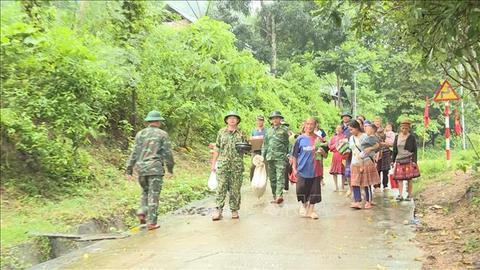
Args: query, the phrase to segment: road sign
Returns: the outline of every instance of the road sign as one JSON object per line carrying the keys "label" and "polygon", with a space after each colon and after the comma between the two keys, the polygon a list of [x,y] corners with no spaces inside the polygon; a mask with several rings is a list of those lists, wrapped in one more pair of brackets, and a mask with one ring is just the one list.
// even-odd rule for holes
{"label": "road sign", "polygon": [[434,99],[435,102],[444,101],[449,101],[458,100],[461,98],[460,97],[455,91],[447,80],[445,80],[437,89],[435,92]]}

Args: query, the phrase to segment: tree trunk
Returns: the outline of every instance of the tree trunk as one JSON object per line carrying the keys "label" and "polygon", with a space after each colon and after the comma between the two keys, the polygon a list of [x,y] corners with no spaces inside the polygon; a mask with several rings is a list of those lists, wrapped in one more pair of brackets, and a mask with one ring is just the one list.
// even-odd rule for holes
{"label": "tree trunk", "polygon": [[79,1],[79,9],[77,19],[77,27],[80,27],[82,25],[85,14],[88,7],[89,1]]}
{"label": "tree trunk", "polygon": [[277,52],[276,35],[276,31],[275,16],[272,14],[270,14],[271,26],[271,46],[272,50],[271,69],[271,73],[274,77],[276,76],[277,66]]}
{"label": "tree trunk", "polygon": [[341,85],[340,87],[341,81],[340,83],[340,78],[337,72],[335,73],[336,77],[336,83],[338,99],[338,109],[339,107],[342,111],[343,110],[342,105],[342,99],[340,89]]}
{"label": "tree trunk", "polygon": [[132,111],[131,115],[130,122],[133,128],[132,130],[132,134],[135,138],[137,127],[137,113],[136,109],[137,95],[135,88],[132,88],[131,101]]}

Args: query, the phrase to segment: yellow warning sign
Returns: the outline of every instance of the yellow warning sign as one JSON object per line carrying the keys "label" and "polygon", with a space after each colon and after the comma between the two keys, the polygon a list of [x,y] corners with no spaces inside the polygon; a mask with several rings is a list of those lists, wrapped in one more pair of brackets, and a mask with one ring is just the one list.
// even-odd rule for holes
{"label": "yellow warning sign", "polygon": [[437,89],[435,92],[434,99],[432,99],[436,102],[441,101],[447,101],[458,100],[461,98],[460,97],[452,87],[448,81],[449,80],[445,80]]}

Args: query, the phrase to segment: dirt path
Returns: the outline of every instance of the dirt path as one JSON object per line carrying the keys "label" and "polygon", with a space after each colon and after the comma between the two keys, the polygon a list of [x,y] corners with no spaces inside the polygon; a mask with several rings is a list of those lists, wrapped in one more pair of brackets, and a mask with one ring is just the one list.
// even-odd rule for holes
{"label": "dirt path", "polygon": [[[224,220],[217,222],[211,222],[209,213],[197,214],[172,214],[161,218],[162,228],[156,231],[142,232],[127,239],[101,242],[63,257],[36,266],[32,269],[253,269],[378,269],[421,269],[421,262],[415,259],[421,256],[421,252],[410,239],[414,237],[413,228],[402,223],[410,218],[413,204],[405,202],[398,204],[385,194],[376,195],[375,201],[377,205],[374,210],[353,210],[349,208],[349,200],[341,193],[334,193],[328,176],[326,186],[322,188],[323,201],[317,209],[321,219],[313,220],[299,217],[294,185],[282,206],[269,204],[269,189],[261,200],[257,200],[246,187],[242,201],[241,220],[230,220],[230,213],[226,211]],[[196,203],[193,207],[210,211],[214,205],[212,198]]]}

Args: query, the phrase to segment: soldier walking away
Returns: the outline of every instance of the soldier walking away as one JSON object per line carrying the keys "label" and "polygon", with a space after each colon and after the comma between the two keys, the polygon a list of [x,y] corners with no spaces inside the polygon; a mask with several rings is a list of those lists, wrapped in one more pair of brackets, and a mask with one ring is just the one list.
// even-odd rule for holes
{"label": "soldier walking away", "polygon": [[289,132],[286,126],[281,125],[281,120],[284,118],[279,111],[274,111],[269,118],[272,123],[272,127],[267,130],[264,139],[262,147],[262,155],[267,162],[268,173],[270,180],[273,198],[272,204],[273,203],[279,204],[283,202],[284,181],[285,165],[289,149]]}
{"label": "soldier walking away", "polygon": [[232,219],[239,219],[239,213],[241,198],[241,188],[243,177],[244,166],[243,161],[243,154],[236,149],[236,143],[245,143],[247,139],[244,133],[238,129],[238,125],[241,119],[237,112],[231,111],[224,117],[224,121],[227,126],[219,131],[215,145],[211,166],[213,172],[217,171],[217,176],[218,184],[216,198],[216,210],[212,216],[212,221],[217,221],[223,218],[223,209],[227,193],[229,194],[229,205],[232,212]]}
{"label": "soldier walking away", "polygon": [[127,167],[126,171],[127,179],[133,180],[132,174],[135,165],[138,171],[138,181],[142,189],[140,205],[137,215],[141,224],[147,224],[147,229],[152,230],[160,227],[157,223],[157,215],[159,198],[163,182],[164,171],[163,164],[166,164],[168,172],[166,178],[172,178],[174,163],[170,143],[167,132],[160,129],[161,121],[165,120],[158,111],[151,111],[146,115],[145,122],[149,125],[136,134],[134,147],[131,155],[127,162]]}

